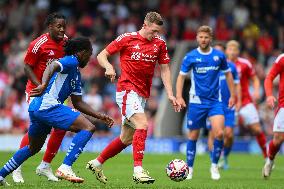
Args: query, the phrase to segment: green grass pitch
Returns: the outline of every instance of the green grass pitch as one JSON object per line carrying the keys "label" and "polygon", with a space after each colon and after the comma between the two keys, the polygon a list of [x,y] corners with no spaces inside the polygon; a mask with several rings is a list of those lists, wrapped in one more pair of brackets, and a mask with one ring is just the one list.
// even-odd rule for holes
{"label": "green grass pitch", "polygon": [[[41,160],[43,154],[38,154],[28,160],[23,167],[23,173],[25,180],[25,184],[13,184],[11,176],[7,176],[7,181],[12,185],[8,188],[21,188],[19,189],[34,188],[46,189],[67,188],[69,189],[74,188],[103,188],[107,189],[112,188],[155,188],[159,189],[168,188],[211,189],[251,189],[249,188],[260,189],[265,188],[269,189],[276,188],[274,189],[284,188],[284,171],[283,167],[284,163],[284,157],[280,155],[277,157],[276,166],[269,180],[264,180],[261,176],[261,171],[264,161],[261,155],[232,154],[230,158],[230,169],[225,171],[221,170],[221,179],[218,181],[214,181],[210,179],[209,167],[210,165],[208,155],[200,155],[196,157],[194,171],[193,180],[178,182],[171,181],[165,174],[165,167],[168,162],[175,158],[185,159],[184,155],[180,154],[165,155],[145,154],[144,167],[149,171],[151,176],[157,180],[153,185],[144,184],[135,184],[132,180],[132,156],[129,154],[121,154],[105,163],[104,168],[105,175],[108,177],[108,183],[105,185],[98,182],[90,171],[86,170],[85,166],[88,161],[96,157],[97,154],[89,153],[83,153],[75,163],[72,170],[85,179],[84,184],[73,184],[67,181],[62,181],[55,183],[47,181],[44,177],[40,177],[35,174],[35,169]],[[64,157],[65,153],[59,153],[54,160],[52,164],[54,170],[60,165]],[[2,167],[7,160],[11,157],[12,153],[4,152],[0,152],[0,166]]]}

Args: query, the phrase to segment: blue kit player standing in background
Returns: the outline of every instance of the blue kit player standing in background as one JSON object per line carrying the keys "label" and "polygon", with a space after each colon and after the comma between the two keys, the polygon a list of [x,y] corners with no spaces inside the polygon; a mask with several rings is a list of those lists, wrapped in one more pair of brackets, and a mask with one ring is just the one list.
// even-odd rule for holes
{"label": "blue kit player standing in background", "polygon": [[[233,130],[235,125],[235,111],[239,111],[241,107],[241,91],[240,82],[236,66],[233,62],[227,61],[228,65],[233,77],[235,86],[237,99],[236,106],[232,108],[228,107],[230,95],[230,93],[225,77],[224,73],[220,73],[220,85],[222,100],[224,112],[225,121],[224,140],[223,157],[221,154],[221,158],[219,162],[219,167],[224,169],[228,169],[228,157],[231,151],[231,150],[233,143],[234,134]],[[214,138],[212,131],[211,133],[211,128],[212,127],[208,128],[210,130],[208,136],[208,147],[211,157],[212,153]],[[214,48],[223,52],[225,51],[225,48],[223,44],[219,43],[214,46]],[[212,156],[211,159],[212,161]]]}
{"label": "blue kit player standing in background", "polygon": [[[231,73],[228,67],[225,55],[222,52],[212,48],[210,44],[212,40],[213,34],[212,28],[208,26],[200,26],[197,31],[197,40],[199,47],[186,54],[182,63],[180,73],[177,79],[176,88],[176,95],[178,104],[181,104],[181,108],[187,107],[182,95],[185,77],[190,71],[191,75],[191,88],[189,94],[190,94],[187,118],[188,130],[189,128],[186,156],[187,154],[187,162],[190,170],[189,172],[188,179],[192,179],[193,170],[193,166],[196,150],[196,142],[199,136],[200,128],[205,127],[207,118],[208,116],[211,123],[214,136],[214,147],[212,151],[212,164],[210,170],[212,180],[219,180],[220,176],[218,168],[218,163],[223,145],[224,114],[219,87],[219,76],[221,71],[224,71],[231,94],[235,94],[233,78]],[[229,107],[233,107],[235,96],[231,95],[229,102]]]}
{"label": "blue kit player standing in background", "polygon": [[[30,95],[35,98],[30,100],[29,113],[31,123],[28,131],[30,144],[17,151],[14,155],[4,166],[0,171],[0,185],[7,185],[4,178],[30,157],[39,152],[52,128],[53,127],[77,133],[73,139],[62,165],[57,169],[56,174],[57,178],[65,179],[72,182],[82,183],[85,180],[76,176],[71,167],[76,160],[95,131],[95,126],[86,118],[78,112],[79,111],[100,120],[104,121],[108,126],[112,126],[113,120],[106,115],[95,112],[89,105],[82,101],[81,82],[81,76],[78,68],[84,68],[87,64],[92,53],[92,49],[91,44],[88,38],[81,37],[79,38],[72,39],[66,42],[65,51],[66,56],[49,64],[43,73],[42,84],[32,90]],[[66,106],[62,104],[70,95],[73,105],[78,111]]]}

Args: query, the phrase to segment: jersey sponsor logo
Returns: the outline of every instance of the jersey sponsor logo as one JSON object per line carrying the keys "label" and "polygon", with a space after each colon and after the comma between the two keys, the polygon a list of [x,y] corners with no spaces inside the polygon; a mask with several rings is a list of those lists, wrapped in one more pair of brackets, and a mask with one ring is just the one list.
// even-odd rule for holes
{"label": "jersey sponsor logo", "polygon": [[151,55],[144,53],[136,52],[132,52],[131,57],[131,59],[139,61],[138,60],[149,62],[156,62],[157,60],[157,56],[155,55]]}
{"label": "jersey sponsor logo", "polygon": [[197,67],[196,70],[197,73],[207,73],[208,71],[212,71],[219,70],[219,66],[209,66],[207,67]]}
{"label": "jersey sponsor logo", "polygon": [[70,83],[73,90],[75,90],[76,85],[76,81],[73,79],[71,79]]}
{"label": "jersey sponsor logo", "polygon": [[140,48],[138,44],[133,47],[133,48],[139,50]]}

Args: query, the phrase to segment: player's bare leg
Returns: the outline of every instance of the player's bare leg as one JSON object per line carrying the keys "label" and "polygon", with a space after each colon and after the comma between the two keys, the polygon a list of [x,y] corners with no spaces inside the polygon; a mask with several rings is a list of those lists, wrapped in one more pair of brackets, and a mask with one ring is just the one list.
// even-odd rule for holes
{"label": "player's bare leg", "polygon": [[129,145],[132,144],[133,136],[135,130],[133,129],[129,123],[124,125],[121,128],[121,132],[120,137],[117,138],[112,141],[101,153],[97,158],[92,160],[88,162],[86,168],[92,171],[95,175],[97,180],[98,180],[103,183],[107,183],[107,177],[104,175],[102,166],[104,162],[111,158],[115,156],[119,153]]}
{"label": "player's bare leg", "polygon": [[222,115],[214,115],[209,118],[210,121],[212,126],[212,130],[214,137],[214,142],[212,152],[212,162],[210,170],[212,180],[219,180],[220,178],[220,174],[218,168],[218,162],[223,148],[223,144],[224,126],[224,116]]}

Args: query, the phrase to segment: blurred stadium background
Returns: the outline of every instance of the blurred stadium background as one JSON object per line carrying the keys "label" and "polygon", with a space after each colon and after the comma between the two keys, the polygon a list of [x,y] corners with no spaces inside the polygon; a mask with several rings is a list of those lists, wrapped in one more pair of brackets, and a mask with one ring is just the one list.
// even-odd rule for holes
{"label": "blurred stadium background", "polygon": [[[262,84],[266,74],[276,57],[280,54],[284,47],[284,2],[280,0],[253,0],[249,1],[241,0],[147,0],[141,1],[119,0],[5,0],[0,0],[0,145],[0,151],[9,151],[17,149],[21,138],[27,130],[29,123],[28,106],[25,100],[25,86],[27,78],[24,73],[23,66],[23,60],[29,42],[45,31],[44,20],[49,13],[56,11],[62,12],[67,18],[67,36],[71,38],[78,35],[83,35],[91,38],[94,51],[89,66],[82,71],[85,99],[94,109],[111,115],[115,120],[115,126],[109,130],[105,125],[97,124],[98,130],[86,148],[87,152],[101,151],[110,139],[118,135],[120,130],[120,114],[115,102],[115,84],[111,84],[104,76],[104,70],[99,67],[96,58],[97,53],[117,36],[125,32],[130,32],[140,30],[146,12],[152,10],[159,12],[163,17],[166,24],[162,35],[166,40],[172,60],[171,67],[173,72],[172,79],[174,84],[181,60],[186,52],[195,46],[195,30],[201,25],[210,25],[214,30],[215,40],[225,42],[231,39],[238,40],[241,44],[241,56],[248,58],[254,65]],[[149,123],[148,140],[146,149],[150,152],[159,153],[167,153],[178,152],[183,149],[183,142],[185,138],[185,129],[184,112],[179,114],[173,113],[167,101],[164,97],[162,83],[159,77],[159,71],[157,67],[150,98],[146,108]],[[233,150],[242,152],[259,153],[258,147],[250,133],[239,123],[235,130],[236,141]],[[265,106],[263,86],[261,90],[262,99],[257,102],[263,128],[268,136],[272,136],[272,126],[274,113]],[[66,150],[73,133],[69,133],[61,146],[61,150]],[[199,152],[204,152],[206,148],[206,140],[202,140],[198,146]],[[111,60],[119,74],[119,61],[117,57]],[[274,89],[277,93],[277,82]],[[206,130],[202,133],[206,137]],[[185,95],[189,92],[185,91]]]}

